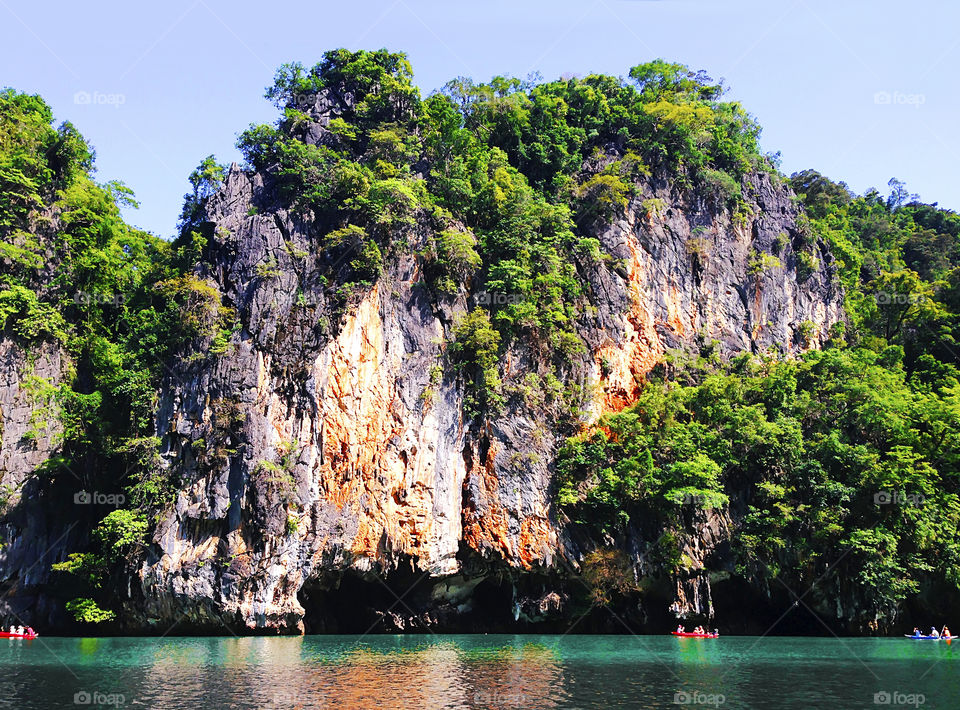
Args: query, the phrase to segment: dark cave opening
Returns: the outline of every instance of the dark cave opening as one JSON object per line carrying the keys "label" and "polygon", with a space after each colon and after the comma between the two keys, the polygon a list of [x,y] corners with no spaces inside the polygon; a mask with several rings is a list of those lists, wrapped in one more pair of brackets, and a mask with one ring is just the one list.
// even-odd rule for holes
{"label": "dark cave opening", "polygon": [[[518,577],[497,573],[439,578],[419,570],[407,559],[383,573],[348,571],[307,582],[300,591],[306,633],[356,634],[435,633],[658,634],[671,632],[679,622],[670,610],[672,586],[663,582],[649,585],[642,594],[614,595],[609,604],[594,604],[581,581],[533,574]],[[800,602],[785,588],[767,595],[737,576],[713,581],[714,618],[692,617],[683,620],[687,628],[699,623],[732,635],[777,635],[821,636],[831,633],[845,633],[841,622],[811,610],[812,600],[804,597]]]}
{"label": "dark cave opening", "polygon": [[[438,578],[417,570],[406,560],[384,573],[362,573],[349,571],[309,581],[300,589],[299,600],[305,610],[304,621],[306,633],[364,634],[369,633],[506,633],[526,632],[563,633],[570,625],[565,615],[552,608],[542,615],[539,601],[557,589],[559,581],[535,575],[514,580],[509,575],[499,574]],[[564,599],[570,598],[562,583],[558,587]]]}

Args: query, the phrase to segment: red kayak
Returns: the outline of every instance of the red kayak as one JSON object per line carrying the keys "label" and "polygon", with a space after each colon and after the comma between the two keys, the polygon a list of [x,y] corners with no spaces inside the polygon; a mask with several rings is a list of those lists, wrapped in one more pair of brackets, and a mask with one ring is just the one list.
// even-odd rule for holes
{"label": "red kayak", "polygon": [[691,638],[718,638],[718,634],[712,633],[704,633],[684,632],[672,631],[672,635],[680,637]]}
{"label": "red kayak", "polygon": [[13,638],[30,639],[34,639],[39,635],[35,633],[31,634],[18,634],[7,632],[0,632],[0,638]]}

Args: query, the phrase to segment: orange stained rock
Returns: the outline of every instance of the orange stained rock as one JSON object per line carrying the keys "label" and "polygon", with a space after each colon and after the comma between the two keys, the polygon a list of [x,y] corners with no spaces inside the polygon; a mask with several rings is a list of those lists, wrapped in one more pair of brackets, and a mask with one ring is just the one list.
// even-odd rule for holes
{"label": "orange stained rock", "polygon": [[495,447],[490,445],[485,462],[475,462],[464,483],[465,487],[471,477],[480,477],[482,482],[483,499],[465,507],[463,511],[463,539],[475,550],[493,549],[506,560],[518,563],[525,569],[529,569],[545,560],[555,546],[555,534],[546,515],[532,515],[521,518],[519,535],[516,540],[512,539],[509,530],[511,514],[504,504],[494,464],[496,454]]}
{"label": "orange stained rock", "polygon": [[628,264],[628,291],[630,310],[627,316],[622,341],[603,346],[595,354],[596,367],[601,374],[599,408],[601,412],[617,412],[634,403],[639,396],[641,382],[662,357],[664,348],[645,298],[645,272],[641,248],[632,238],[628,242],[631,252],[631,258]]}
{"label": "orange stained rock", "polygon": [[398,395],[393,373],[397,371],[390,359],[402,357],[401,353],[387,354],[378,291],[374,287],[350,316],[337,338],[318,359],[316,369],[325,371],[327,381],[317,397],[322,457],[315,470],[320,490],[337,506],[352,511],[359,522],[350,549],[354,555],[378,559],[387,549],[429,559],[429,550],[425,549],[430,540],[433,500],[431,480],[408,480],[416,469],[416,452],[399,451],[390,444],[402,440],[413,414],[405,409]]}
{"label": "orange stained rock", "polygon": [[[463,538],[470,546],[479,551],[489,548],[494,548],[506,558],[511,558],[508,531],[508,518],[505,510],[499,502],[499,483],[495,469],[496,447],[492,444],[488,447],[486,459],[482,462],[474,458],[472,467],[468,472],[463,485],[466,490],[471,479],[479,478],[482,483],[483,499],[464,506],[463,515]],[[480,511],[476,508],[478,504],[483,507]]]}
{"label": "orange stained rock", "polygon": [[528,569],[544,559],[552,547],[555,540],[555,534],[549,521],[546,517],[532,516],[522,519],[521,524],[519,543],[519,557],[524,567]]}
{"label": "orange stained rock", "polygon": [[684,336],[685,332],[685,327],[681,316],[682,312],[682,308],[681,304],[682,300],[680,292],[675,285],[671,283],[668,290],[667,307],[668,312],[667,323],[672,330],[679,336]]}

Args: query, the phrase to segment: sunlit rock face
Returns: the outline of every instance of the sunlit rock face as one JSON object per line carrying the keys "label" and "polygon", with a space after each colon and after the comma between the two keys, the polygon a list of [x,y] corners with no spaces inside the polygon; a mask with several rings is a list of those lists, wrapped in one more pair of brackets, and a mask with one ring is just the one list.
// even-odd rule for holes
{"label": "sunlit rock face", "polygon": [[[480,421],[464,412],[464,384],[445,356],[455,318],[476,306],[479,287],[465,282],[453,297],[438,300],[424,287],[421,256],[428,226],[419,221],[402,235],[404,248],[389,251],[377,282],[353,289],[345,303],[330,278],[342,266],[319,246],[323,216],[298,216],[281,206],[267,177],[232,167],[223,187],[205,206],[210,239],[204,266],[195,274],[213,287],[240,323],[222,353],[184,352],[161,387],[157,425],[164,463],[180,482],[175,503],[159,524],[152,551],[143,562],[125,613],[131,626],[181,622],[196,628],[219,626],[292,632],[336,626],[320,606],[341,604],[359,580],[389,588],[406,574],[418,590],[398,603],[390,598],[371,620],[382,629],[482,627],[488,605],[501,606],[506,619],[538,621],[564,618],[566,593],[549,587],[599,542],[575,538],[552,505],[552,462],[561,439],[556,408],[534,398],[514,398],[497,418]],[[828,252],[820,250],[814,267],[799,275],[795,247],[802,237],[790,192],[764,174],[745,181],[748,215],[734,219],[724,206],[656,179],[644,184],[622,217],[594,229],[606,258],[576,264],[589,303],[576,326],[587,350],[571,358],[562,376],[583,388],[582,424],[635,402],[643,379],[669,349],[695,349],[716,340],[722,354],[771,351],[789,354],[820,344],[843,311]],[[677,615],[710,615],[710,580],[696,575],[677,581],[667,596]],[[688,555],[700,564],[729,535],[727,520],[703,521]],[[505,382],[520,382],[539,356],[514,343],[500,363]],[[628,550],[640,575],[646,564]]]}

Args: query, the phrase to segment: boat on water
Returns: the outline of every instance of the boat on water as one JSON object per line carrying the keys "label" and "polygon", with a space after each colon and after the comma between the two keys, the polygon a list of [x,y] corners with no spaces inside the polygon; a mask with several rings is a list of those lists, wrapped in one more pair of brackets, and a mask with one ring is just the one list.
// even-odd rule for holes
{"label": "boat on water", "polygon": [[937,641],[941,640],[950,641],[959,637],[955,635],[949,636],[916,635],[909,635],[905,634],[904,637],[913,640],[932,640]]}
{"label": "boat on water", "polygon": [[0,632],[0,638],[11,638],[32,639],[37,638],[38,634],[35,633],[31,634],[21,634],[6,632]]}
{"label": "boat on water", "polygon": [[690,638],[718,638],[719,634],[713,633],[704,633],[686,632],[672,631],[672,635],[679,637]]}

